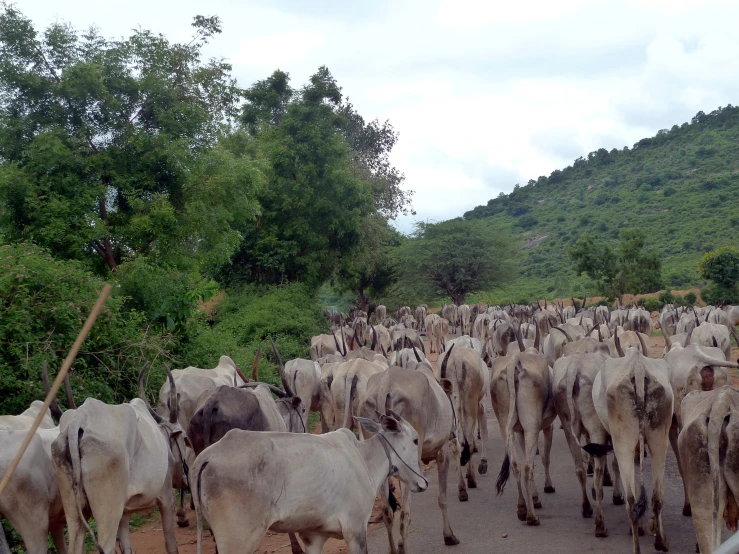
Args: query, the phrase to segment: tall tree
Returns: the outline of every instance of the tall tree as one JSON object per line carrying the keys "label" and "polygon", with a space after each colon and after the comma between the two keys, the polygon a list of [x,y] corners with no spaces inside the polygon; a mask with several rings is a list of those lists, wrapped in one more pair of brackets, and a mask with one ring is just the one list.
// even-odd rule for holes
{"label": "tall tree", "polygon": [[661,275],[661,262],[657,253],[652,250],[645,250],[646,238],[641,229],[623,229],[620,235],[619,243],[615,248],[610,244],[598,241],[590,233],[583,234],[568,253],[575,264],[575,269],[578,275],[585,273],[595,281],[599,293],[611,299],[618,298],[620,302],[624,294],[629,293],[636,294],[654,292],[664,287]]}
{"label": "tall tree", "polygon": [[[255,184],[250,166],[241,176],[234,176],[234,166],[246,163],[223,152],[214,155],[225,165],[200,158],[214,147],[223,125],[236,115],[240,92],[230,74],[231,66],[221,60],[201,60],[201,49],[220,28],[219,18],[195,17],[193,39],[186,44],[172,43],[148,30],[136,29],[129,38],[107,41],[93,28],[81,34],[66,23],[54,23],[41,33],[13,5],[5,5],[0,13],[0,190],[4,233],[9,240],[32,240],[50,249],[58,257],[83,259],[95,254],[112,270],[126,257],[141,253],[151,256],[166,256],[183,248],[185,255],[205,255],[212,246],[224,263],[240,239],[229,223],[240,211],[255,214],[250,195]],[[216,198],[228,197],[229,203],[214,205],[208,198],[214,191]],[[226,192],[222,188],[235,181],[241,186]],[[197,206],[187,207],[194,196]],[[202,209],[212,208],[210,213],[203,215]]]}
{"label": "tall tree", "polygon": [[463,304],[470,293],[493,290],[506,284],[512,280],[516,272],[514,253],[515,244],[510,235],[492,230],[482,221],[451,220],[437,224],[419,223],[413,237],[405,242],[396,252],[396,268],[399,283],[415,290],[417,296],[428,299],[448,296],[457,304]]}
{"label": "tall tree", "polygon": [[706,254],[698,264],[700,276],[713,282],[701,291],[701,297],[708,303],[732,304],[739,303],[739,251],[735,248],[726,246]]}

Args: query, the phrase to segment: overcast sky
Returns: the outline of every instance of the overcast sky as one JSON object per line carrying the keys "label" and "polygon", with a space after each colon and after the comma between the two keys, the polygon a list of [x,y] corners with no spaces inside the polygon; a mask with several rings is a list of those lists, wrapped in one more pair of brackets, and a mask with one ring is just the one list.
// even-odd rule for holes
{"label": "overcast sky", "polygon": [[322,64],[327,66],[364,119],[389,119],[401,136],[392,160],[406,175],[406,187],[414,190],[417,216],[398,220],[400,230],[410,231],[414,219],[441,221],[456,216],[540,175],[547,175],[598,148],[622,148],[673,124],[688,121],[699,109],[708,112],[720,106],[739,103],[739,2],[667,0],[663,1],[527,0],[503,1],[475,0],[140,0],[17,0],[17,6],[41,27],[59,18],[83,29],[94,24],[109,38],[126,35],[138,25],[164,34],[171,40],[187,40],[191,35],[190,23],[196,14],[221,16],[224,32],[215,38],[206,52],[232,61],[238,82],[245,87],[278,68],[290,73],[294,86],[300,86]]}

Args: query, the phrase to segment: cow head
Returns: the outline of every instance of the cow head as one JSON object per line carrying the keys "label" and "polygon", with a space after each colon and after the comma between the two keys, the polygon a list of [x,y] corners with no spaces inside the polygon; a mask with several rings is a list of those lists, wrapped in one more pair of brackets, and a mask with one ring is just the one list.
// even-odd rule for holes
{"label": "cow head", "polygon": [[379,443],[378,448],[383,448],[388,460],[388,475],[394,475],[409,485],[412,492],[420,492],[426,490],[428,483],[421,470],[419,460],[419,435],[410,424],[398,414],[389,409],[387,414],[378,414],[379,423],[370,419],[359,417],[353,417],[357,424],[361,424],[367,431],[376,435],[376,439]]}

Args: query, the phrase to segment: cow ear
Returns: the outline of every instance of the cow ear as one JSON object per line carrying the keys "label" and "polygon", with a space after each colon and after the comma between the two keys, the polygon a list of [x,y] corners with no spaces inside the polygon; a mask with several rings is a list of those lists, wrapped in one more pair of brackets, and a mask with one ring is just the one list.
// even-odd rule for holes
{"label": "cow ear", "polygon": [[291,405],[292,403],[293,408],[297,408],[301,403],[302,402],[300,397],[296,396],[295,396],[290,399]]}
{"label": "cow ear", "polygon": [[389,432],[396,433],[400,432],[401,428],[401,424],[398,420],[391,416],[382,416],[381,420],[382,428]]}
{"label": "cow ear", "polygon": [[442,387],[442,388],[446,394],[450,394],[453,392],[453,388],[452,383],[449,379],[443,378],[445,379],[441,379],[440,383]]}
{"label": "cow ear", "polygon": [[378,423],[372,420],[366,418],[358,417],[354,417],[355,422],[361,425],[367,431],[374,434],[379,433],[381,429]]}

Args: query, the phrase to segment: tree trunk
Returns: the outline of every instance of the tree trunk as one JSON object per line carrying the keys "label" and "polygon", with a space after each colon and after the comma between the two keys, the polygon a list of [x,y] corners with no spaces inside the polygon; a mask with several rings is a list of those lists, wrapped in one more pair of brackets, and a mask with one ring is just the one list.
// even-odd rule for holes
{"label": "tree trunk", "polygon": [[458,293],[454,295],[453,295],[452,299],[457,306],[463,305],[465,303],[466,293]]}
{"label": "tree trunk", "polygon": [[360,288],[358,292],[360,306],[359,306],[361,310],[366,312],[369,301],[369,300],[365,294],[363,288]]}

